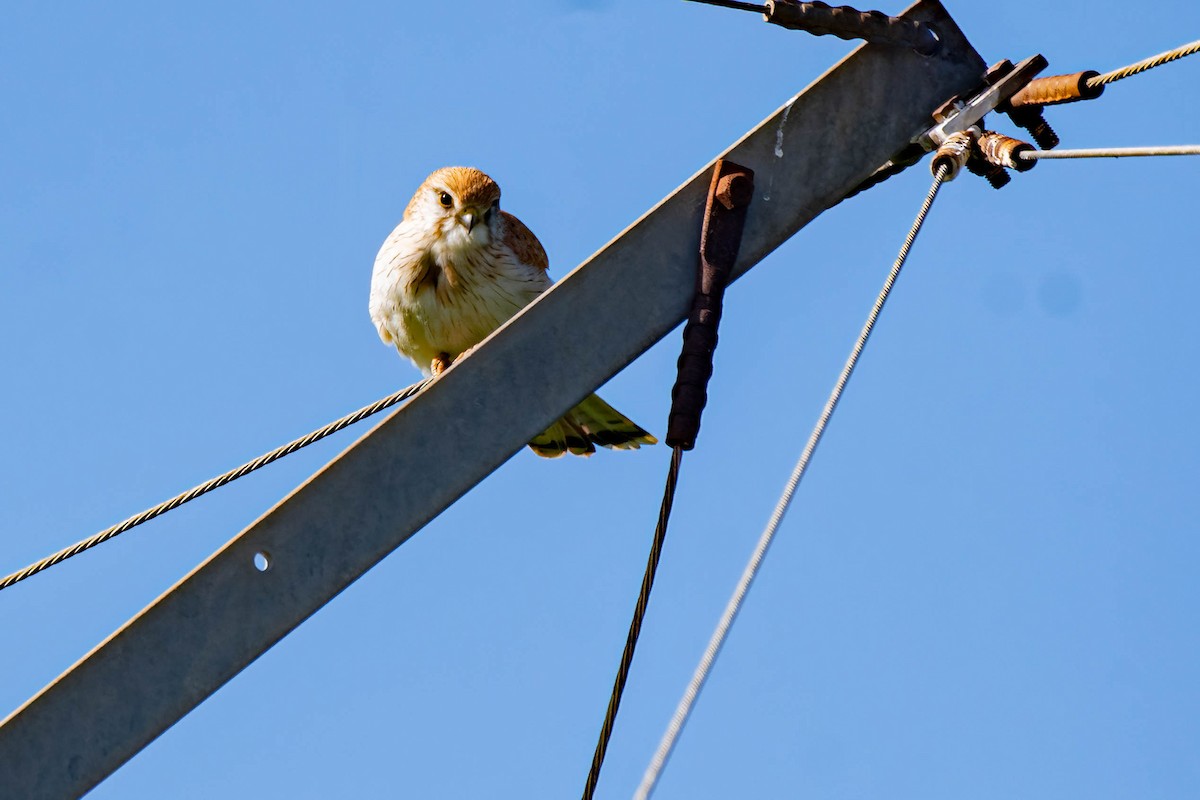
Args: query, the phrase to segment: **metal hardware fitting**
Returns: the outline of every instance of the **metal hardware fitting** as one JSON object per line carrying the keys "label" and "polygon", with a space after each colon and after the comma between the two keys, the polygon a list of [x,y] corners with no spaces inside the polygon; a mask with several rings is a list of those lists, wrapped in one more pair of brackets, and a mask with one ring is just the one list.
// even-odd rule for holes
{"label": "metal hardware fitting", "polygon": [[1091,79],[1100,76],[1097,71],[1089,70],[1072,74],[1042,77],[1033,80],[1010,99],[1010,107],[1015,108],[1062,104],[1098,98],[1104,93],[1104,84],[1088,85]]}
{"label": "metal hardware fitting", "polygon": [[1023,159],[1022,153],[1035,150],[1033,146],[1020,140],[992,131],[984,131],[977,141],[977,146],[980,153],[987,162],[996,166],[1021,172],[1025,172],[1032,168],[1036,161]]}
{"label": "metal hardware fitting", "polygon": [[878,11],[862,11],[846,6],[831,6],[823,2],[799,2],[795,0],[769,0],[763,5],[733,0],[691,0],[721,7],[762,13],[765,21],[792,30],[801,30],[816,35],[833,35],[843,39],[861,39],[871,43],[906,47],[926,56],[936,54],[941,48],[941,39],[931,25],[914,20],[890,16]]}
{"label": "metal hardware fitting", "polygon": [[942,167],[946,167],[946,173],[942,179],[946,182],[954,180],[962,169],[967,163],[974,149],[979,130],[976,126],[963,131],[959,131],[950,135],[941,143],[936,152],[931,163],[931,172],[936,175]]}
{"label": "metal hardware fitting", "polygon": [[[1010,97],[998,105],[996,110],[1007,115],[1014,124],[1027,131],[1038,145],[1044,149],[1051,149],[1059,145],[1060,139],[1043,115],[1043,105],[1027,104],[1015,108]],[[988,72],[989,80],[998,80],[1015,70],[1010,61],[1004,60],[992,66]],[[1022,86],[1022,90],[1034,81],[1028,79]],[[1017,92],[1013,97],[1021,93]]]}
{"label": "metal hardware fitting", "polygon": [[[946,181],[953,180],[964,165],[974,174],[984,177],[995,188],[1001,188],[1012,180],[1005,168],[1025,171],[1025,165],[1031,163],[1023,154],[1034,149],[1029,145],[1019,148],[1019,140],[1002,137],[1004,141],[994,139],[1000,134],[985,134],[982,127],[984,116],[994,110],[1008,113],[1015,123],[1032,130],[1035,137],[1053,135],[1038,106],[1012,110],[1009,102],[1049,64],[1042,55],[1036,54],[1015,65],[1006,59],[993,65],[984,75],[983,88],[956,97],[945,103],[934,112],[935,125],[913,139],[909,146],[893,157],[859,185],[850,196],[880,183],[917,162],[924,152],[937,150],[958,134],[973,131],[974,138],[963,153],[961,138],[934,158],[933,171],[943,162],[949,167]],[[987,151],[981,150],[977,141],[981,136],[988,145]],[[1057,144],[1056,138],[1045,150]]]}
{"label": "metal hardware fitting", "polygon": [[707,385],[713,371],[713,357],[718,341],[718,328],[723,308],[723,296],[739,251],[748,207],[754,195],[754,171],[722,158],[715,165],[707,199],[699,249],[700,260],[692,306],[683,334],[683,345],[677,364],[677,379],[672,391],[672,406],[669,416],[666,444],[688,450],[693,448],[699,431],[702,412],[707,402]]}
{"label": "metal hardware fitting", "polygon": [[1034,78],[1036,74],[1048,66],[1046,59],[1038,54],[1025,59],[1014,66],[1008,61],[1001,62],[989,69],[986,78],[988,85],[976,94],[965,101],[957,98],[943,105],[933,116],[938,123],[916,140],[929,151],[943,144],[951,135],[965,131],[980,123],[986,114],[994,110],[1003,110],[1007,101]]}
{"label": "metal hardware fitting", "polygon": [[1026,172],[1034,161],[1020,160],[1020,154],[1034,149],[1028,143],[991,131],[983,131],[976,139],[970,153],[966,166],[970,172],[987,180],[994,189],[1001,189],[1012,181],[1008,169]]}
{"label": "metal hardware fitting", "polygon": [[1010,118],[1013,123],[1027,131],[1040,148],[1047,150],[1055,148],[1061,141],[1057,134],[1045,118],[1042,106],[1033,105],[1019,108],[1008,108],[1002,109]]}

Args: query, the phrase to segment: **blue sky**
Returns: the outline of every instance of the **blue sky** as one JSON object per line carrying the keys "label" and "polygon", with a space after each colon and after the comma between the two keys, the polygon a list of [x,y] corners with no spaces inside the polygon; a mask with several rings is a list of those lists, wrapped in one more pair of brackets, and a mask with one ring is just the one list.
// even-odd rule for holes
{"label": "blue sky", "polygon": [[[372,257],[424,175],[448,163],[479,165],[504,187],[505,204],[540,236],[560,277],[849,51],[851,44],[769,28],[751,16],[681,2],[536,0],[519,6],[465,0],[456,4],[267,5],[14,4],[0,29],[0,185],[0,337],[4,344],[0,572],[7,573],[413,381],[416,371],[380,344],[365,312]],[[1191,797],[1200,781],[1200,640],[1196,632],[1200,450],[1195,195],[1200,159],[1044,163],[999,193],[967,175],[945,188],[656,797]],[[663,448],[547,463],[524,451],[96,789],[93,798],[568,797],[581,791],[647,551],[669,452]],[[701,441],[685,462],[663,564],[598,796],[630,796],[876,293],[930,179],[924,165],[823,215],[731,289]],[[331,439],[0,595],[0,716],[20,704],[366,430]],[[1200,10],[1187,3],[1014,2],[1001,14],[977,4],[952,4],[955,17],[987,61],[1045,53],[1054,72],[1114,68],[1200,36]],[[1112,86],[1101,100],[1051,112],[1066,147],[1200,142],[1199,57]],[[678,346],[675,333],[605,386],[606,399],[661,435]]]}

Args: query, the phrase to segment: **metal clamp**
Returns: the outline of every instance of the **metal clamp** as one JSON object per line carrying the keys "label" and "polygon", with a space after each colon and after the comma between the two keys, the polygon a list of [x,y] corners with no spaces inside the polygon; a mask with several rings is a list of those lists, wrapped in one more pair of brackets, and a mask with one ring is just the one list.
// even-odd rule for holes
{"label": "metal clamp", "polygon": [[[1048,63],[1039,53],[1015,65],[1006,60],[993,65],[985,75],[985,87],[971,96],[951,99],[934,113],[935,125],[914,141],[926,150],[936,150],[931,169],[936,173],[940,167],[946,167],[945,181],[953,180],[964,166],[971,172],[984,178],[997,190],[1011,182],[1007,169],[1026,171],[1032,162],[1021,158],[1020,153],[1033,149],[1031,145],[1000,134],[984,130],[982,126],[985,115],[994,110],[1007,111],[1012,115],[1010,99],[1021,92]],[[1040,122],[1048,129],[1043,118]],[[1030,125],[1038,121],[1029,119]]]}
{"label": "metal clamp", "polygon": [[966,99],[956,98],[945,104],[935,112],[934,117],[938,123],[915,140],[927,150],[933,150],[947,141],[953,134],[964,132],[981,123],[985,115],[995,110],[1004,110],[1007,101],[1029,83],[1035,75],[1048,66],[1047,59],[1038,54],[1025,59],[1014,66],[1009,61],[1003,61],[991,68],[985,77],[987,84],[982,90]]}

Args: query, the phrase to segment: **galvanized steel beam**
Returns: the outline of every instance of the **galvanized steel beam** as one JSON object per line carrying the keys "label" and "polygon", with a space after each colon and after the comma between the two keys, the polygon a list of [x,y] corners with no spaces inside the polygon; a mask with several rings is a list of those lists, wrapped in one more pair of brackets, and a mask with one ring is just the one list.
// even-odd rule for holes
{"label": "galvanized steel beam", "polygon": [[[306,482],[0,724],[0,793],[25,800],[72,798],[86,793],[523,447],[535,434],[673,329],[690,309],[710,163],[403,407]],[[978,87],[985,65],[938,2],[927,0],[910,8],[904,16],[932,23],[944,45],[938,55],[927,58],[907,49],[877,44],[858,49],[722,154],[754,170],[757,188],[733,277],[744,273],[821,212],[837,203],[931,123],[931,112],[952,96]],[[252,562],[258,553],[269,553],[271,567],[263,573]]]}

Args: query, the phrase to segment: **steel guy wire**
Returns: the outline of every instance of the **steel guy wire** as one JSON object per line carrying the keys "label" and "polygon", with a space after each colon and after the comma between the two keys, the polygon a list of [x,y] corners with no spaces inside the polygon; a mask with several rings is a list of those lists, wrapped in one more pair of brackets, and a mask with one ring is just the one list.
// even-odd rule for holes
{"label": "steel guy wire", "polygon": [[403,389],[355,412],[208,481],[58,552],[0,579],[0,591],[27,578],[182,505],[213,490],[229,483],[275,461],[413,396],[432,379],[427,379]]}
{"label": "steel guy wire", "polygon": [[720,619],[705,651],[634,796],[635,800],[648,800],[675,745],[744,601],[802,478],[834,412],[918,235],[947,174],[947,166],[941,165],[935,174],[932,185],[921,207],[847,360],[773,511],[766,526]]}
{"label": "steel guy wire", "polygon": [[1101,158],[1168,156],[1200,155],[1200,145],[1181,145],[1177,146],[1156,146],[1082,149],[1059,149],[1047,151],[1023,151],[1018,154],[1019,158],[1029,160],[1058,159]]}
{"label": "steel guy wire", "polygon": [[1193,54],[1200,52],[1200,39],[1113,71],[1091,78],[1086,82],[1089,89],[1115,82]]}

